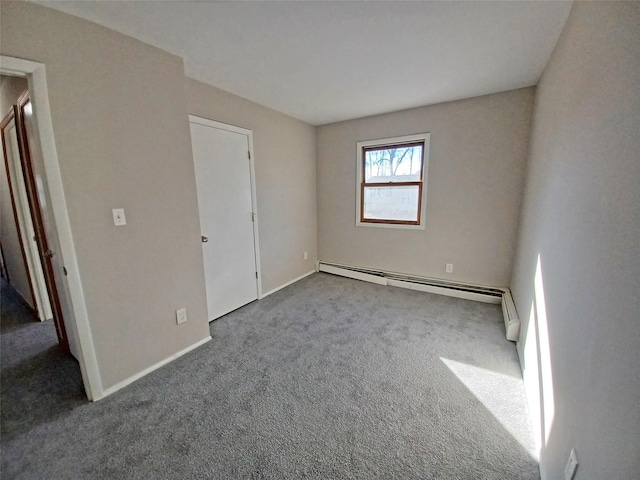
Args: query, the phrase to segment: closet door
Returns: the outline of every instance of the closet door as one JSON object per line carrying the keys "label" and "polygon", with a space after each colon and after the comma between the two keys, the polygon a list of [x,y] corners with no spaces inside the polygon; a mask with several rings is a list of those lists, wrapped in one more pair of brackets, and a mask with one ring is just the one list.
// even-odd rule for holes
{"label": "closet door", "polygon": [[252,195],[252,175],[249,152],[250,148],[249,134],[240,129],[191,116],[191,132],[200,216],[209,320],[213,320],[258,298],[258,273],[254,229],[255,211]]}

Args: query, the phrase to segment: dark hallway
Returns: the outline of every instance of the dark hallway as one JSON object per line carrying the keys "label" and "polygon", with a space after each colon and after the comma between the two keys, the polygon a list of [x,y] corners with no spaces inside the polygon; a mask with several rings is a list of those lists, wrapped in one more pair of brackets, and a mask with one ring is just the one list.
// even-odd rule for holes
{"label": "dark hallway", "polygon": [[15,292],[4,279],[0,279],[1,288],[0,313],[0,412],[1,438],[4,445],[26,431],[59,415],[63,415],[77,405],[87,402],[78,363],[71,355],[63,353],[59,348],[53,321],[38,322],[23,304]]}

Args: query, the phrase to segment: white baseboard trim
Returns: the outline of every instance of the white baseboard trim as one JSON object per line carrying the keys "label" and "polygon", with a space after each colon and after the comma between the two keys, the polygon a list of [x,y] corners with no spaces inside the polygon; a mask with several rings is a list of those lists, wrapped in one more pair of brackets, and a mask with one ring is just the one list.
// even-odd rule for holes
{"label": "white baseboard trim", "polygon": [[327,263],[319,261],[319,271],[378,284],[387,285],[470,300],[488,303],[500,304],[504,289],[499,287],[493,287],[475,284],[453,282],[435,278],[417,276],[398,273],[339,264]]}
{"label": "white baseboard trim", "polygon": [[342,268],[331,265],[323,264],[321,263],[319,266],[319,271],[332,274],[354,279],[365,281],[381,285],[388,285],[387,278],[380,276]]}
{"label": "white baseboard trim", "polygon": [[212,340],[210,335],[188,347],[155,364],[120,382],[102,391],[101,395],[94,395],[93,402],[104,398],[129,385],[139,379],[167,364]]}
{"label": "white baseboard trim", "polygon": [[359,267],[327,263],[318,261],[318,271],[378,284],[403,288],[481,302],[502,305],[506,338],[511,341],[517,341],[519,333],[520,322],[516,311],[514,302],[509,289],[504,287],[494,287],[465,283],[457,283],[435,278],[413,276],[399,273],[374,270]]}
{"label": "white baseboard trim", "polygon": [[430,293],[442,295],[486,303],[497,304],[501,303],[501,297],[490,297],[486,295],[463,291],[454,290],[436,286],[407,282],[391,279],[389,279],[387,284],[391,286],[415,290]]}
{"label": "white baseboard trim", "polygon": [[502,298],[502,307],[505,326],[507,340],[516,342],[518,339],[520,326],[520,322],[510,290],[511,289],[505,288]]}
{"label": "white baseboard trim", "polygon": [[521,341],[517,340],[516,343],[516,349],[521,369],[521,373],[524,379],[524,364],[525,366],[524,359],[524,354],[522,350],[523,346]]}
{"label": "white baseboard trim", "polygon": [[262,299],[269,295],[270,295],[284,288],[301,280],[314,273],[316,273],[315,269],[302,275],[286,283],[267,292],[262,294],[258,299]]}

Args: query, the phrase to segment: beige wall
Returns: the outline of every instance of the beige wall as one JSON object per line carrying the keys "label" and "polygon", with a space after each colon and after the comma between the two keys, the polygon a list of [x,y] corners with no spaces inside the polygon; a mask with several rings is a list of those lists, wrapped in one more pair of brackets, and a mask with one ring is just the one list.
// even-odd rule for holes
{"label": "beige wall", "polygon": [[[262,286],[264,294],[313,270],[317,252],[316,213],[316,189],[315,128],[285,115],[195,80],[187,79],[186,87],[189,113],[197,116],[253,130],[260,243]],[[303,260],[303,254],[308,251],[308,260]]]}
{"label": "beige wall", "polygon": [[[535,367],[541,365],[544,406],[541,471],[543,479],[564,478],[563,470],[572,447],[576,448],[579,464],[576,479],[636,479],[640,470],[640,91],[640,3],[575,2],[563,33],[538,86],[525,198],[512,288],[519,315],[524,322],[519,346],[524,362],[525,379],[535,413],[536,391],[540,386]],[[534,281],[539,257],[540,263],[538,282]]]}
{"label": "beige wall", "polygon": [[[22,255],[21,244],[14,215],[4,159],[0,163],[0,239],[6,267],[9,275],[10,282],[15,289],[31,307],[35,307],[32,296],[26,266]],[[26,79],[17,77],[2,76],[2,81],[0,87],[0,117],[4,117],[11,112],[12,106],[16,103],[18,98],[28,88]]]}
{"label": "beige wall", "polygon": [[[53,126],[70,223],[103,387],[108,388],[208,336],[208,330],[197,202],[185,96],[183,64],[181,59],[135,40],[83,20],[29,3],[2,2],[1,54],[45,63]],[[125,208],[128,225],[115,228],[110,209]],[[187,307],[189,322],[178,326],[175,320],[175,309]]]}
{"label": "beige wall", "polygon": [[[533,91],[529,88],[318,127],[318,226],[319,260],[344,264],[489,285],[505,286],[509,283],[524,176]],[[404,230],[355,226],[356,176],[356,141],[431,132],[425,230]],[[454,274],[445,274],[445,263],[454,263]]]}

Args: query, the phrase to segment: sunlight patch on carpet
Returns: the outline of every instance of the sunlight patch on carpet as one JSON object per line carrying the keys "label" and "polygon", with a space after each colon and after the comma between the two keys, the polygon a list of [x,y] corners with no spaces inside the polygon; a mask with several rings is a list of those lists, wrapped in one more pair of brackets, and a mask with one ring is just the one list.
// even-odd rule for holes
{"label": "sunlight patch on carpet", "polygon": [[[503,394],[519,390],[522,379],[499,373],[472,365],[441,357],[439,358],[447,367],[488,410],[523,448],[533,459],[538,460],[538,456],[535,444],[527,433],[530,429],[529,425],[523,426],[523,398],[514,399]],[[529,418],[525,411],[524,418]]]}

